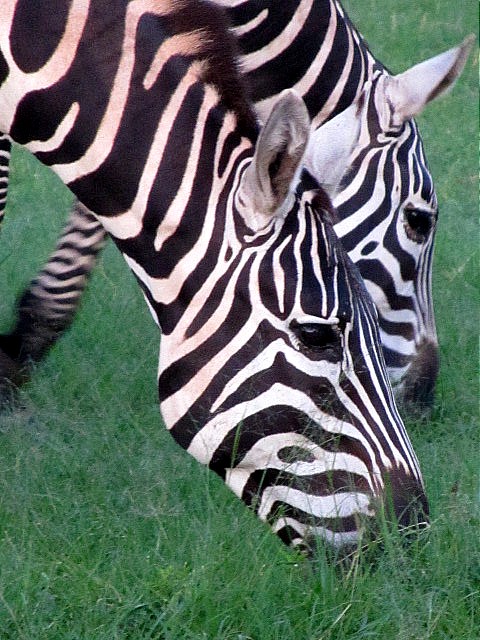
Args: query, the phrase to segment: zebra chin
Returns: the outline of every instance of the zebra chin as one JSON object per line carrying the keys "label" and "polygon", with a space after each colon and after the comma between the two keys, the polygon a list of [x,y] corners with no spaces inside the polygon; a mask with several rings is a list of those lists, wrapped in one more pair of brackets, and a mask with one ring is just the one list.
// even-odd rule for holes
{"label": "zebra chin", "polygon": [[[255,510],[260,519],[270,524],[271,528],[285,544],[299,549],[311,556],[319,546],[335,549],[339,558],[345,558],[357,549],[373,544],[375,548],[381,547],[388,532],[399,532],[401,540],[412,540],[416,534],[429,525],[429,508],[422,481],[400,466],[386,471],[371,473],[367,477],[340,469],[330,469],[323,473],[311,477],[290,475],[284,472],[279,474],[272,468],[252,473],[238,468],[229,470],[226,481],[232,490]],[[266,485],[260,489],[255,479],[261,476]],[[343,454],[338,453],[339,461]],[[245,488],[239,492],[240,485]]]}
{"label": "zebra chin", "polygon": [[424,340],[417,349],[415,356],[401,380],[394,388],[395,396],[400,412],[404,415],[414,419],[428,419],[432,412],[435,396],[435,389],[439,368],[439,356],[437,343],[429,340]]}
{"label": "zebra chin", "polygon": [[407,489],[405,484],[403,497],[396,495],[393,499],[394,489],[388,490],[382,498],[371,498],[368,510],[360,508],[347,517],[336,517],[316,519],[309,523],[301,520],[294,515],[281,515],[272,523],[272,529],[286,545],[303,550],[308,556],[313,556],[320,545],[334,549],[339,559],[346,559],[358,550],[367,548],[372,544],[374,549],[380,549],[385,545],[386,536],[396,531],[400,535],[399,540],[403,543],[410,543],[429,527],[428,503],[422,491],[412,499],[412,488]]}
{"label": "zebra chin", "polygon": [[[295,513],[280,515],[272,525],[273,531],[288,545],[303,550],[309,555],[313,555],[319,544],[336,549],[340,558],[344,558],[354,551],[372,544],[381,548],[389,532],[399,532],[401,542],[410,542],[429,526],[429,514],[428,503],[425,495],[410,478],[401,475],[387,481],[385,492],[381,497],[369,497],[367,506],[364,495],[358,494],[359,501],[349,515],[341,515],[312,519],[310,524]],[[340,493],[338,498],[340,504],[345,499]],[[348,499],[352,503],[352,494]]]}

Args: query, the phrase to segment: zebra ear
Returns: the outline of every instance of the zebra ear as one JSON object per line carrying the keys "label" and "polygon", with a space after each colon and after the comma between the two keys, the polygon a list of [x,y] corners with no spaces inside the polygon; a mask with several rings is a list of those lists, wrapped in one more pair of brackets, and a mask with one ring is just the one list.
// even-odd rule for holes
{"label": "zebra ear", "polygon": [[421,112],[428,103],[452,87],[463,70],[475,38],[471,34],[458,46],[414,66],[405,72],[398,75],[389,77],[386,86],[386,96],[393,109],[393,116],[392,125],[397,126]]}
{"label": "zebra ear", "polygon": [[357,100],[342,112],[316,129],[311,136],[305,156],[305,166],[326,191],[331,198],[335,196],[340,186],[342,178],[349,167],[351,154],[357,145],[360,133],[361,112],[363,101]]}
{"label": "zebra ear", "polygon": [[245,214],[249,219],[245,221],[251,229],[260,230],[274,217],[281,217],[291,202],[291,195],[300,172],[302,160],[307,146],[310,132],[310,120],[305,104],[295,91],[288,89],[283,92],[271,112],[258,138],[253,158],[243,177],[241,189],[250,206]]}

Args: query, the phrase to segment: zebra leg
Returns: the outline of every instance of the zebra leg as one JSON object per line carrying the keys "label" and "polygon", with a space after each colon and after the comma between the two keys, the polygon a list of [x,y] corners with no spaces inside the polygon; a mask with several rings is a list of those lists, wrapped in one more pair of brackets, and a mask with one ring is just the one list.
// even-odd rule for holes
{"label": "zebra leg", "polygon": [[9,137],[0,133],[0,224],[2,221],[4,216],[6,204],[9,172],[9,165],[11,149],[11,141]]}
{"label": "zebra leg", "polygon": [[[9,173],[9,167],[11,151],[11,141],[9,136],[0,133],[0,223],[2,222],[5,214],[8,187]],[[9,390],[13,385],[17,385],[21,383],[21,370],[17,363],[6,353],[0,348],[0,402],[9,395]]]}
{"label": "zebra leg", "polygon": [[106,234],[103,228],[91,212],[77,201],[72,210],[66,226],[57,243],[56,248],[43,268],[22,294],[17,305],[17,317],[15,326],[11,333],[0,336],[0,399],[11,394],[11,390],[22,384],[28,379],[32,364],[40,361],[48,351],[71,324],[99,253],[105,244]]}

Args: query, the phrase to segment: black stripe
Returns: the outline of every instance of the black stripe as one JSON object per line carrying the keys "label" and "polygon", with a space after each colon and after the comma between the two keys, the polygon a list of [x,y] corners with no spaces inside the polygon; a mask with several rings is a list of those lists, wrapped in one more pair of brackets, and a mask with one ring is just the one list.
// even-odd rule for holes
{"label": "black stripe", "polygon": [[[11,51],[16,64],[24,73],[32,73],[38,71],[50,58],[56,49],[64,32],[69,9],[69,3],[63,2],[35,2],[31,0],[17,0],[15,10],[14,18],[10,34]],[[48,31],[43,31],[39,38],[38,24],[48,24]]]}

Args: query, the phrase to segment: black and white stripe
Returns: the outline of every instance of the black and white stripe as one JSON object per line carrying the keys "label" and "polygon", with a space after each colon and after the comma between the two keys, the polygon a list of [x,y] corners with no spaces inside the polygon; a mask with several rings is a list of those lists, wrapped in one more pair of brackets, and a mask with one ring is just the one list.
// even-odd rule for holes
{"label": "black and white stripe", "polygon": [[[340,220],[335,227],[351,257],[358,265],[379,312],[382,342],[388,371],[397,395],[411,413],[431,406],[438,367],[438,350],[431,291],[432,254],[437,212],[436,197],[416,125],[398,99],[402,92],[398,76],[392,76],[373,56],[337,0],[285,0],[278,2],[251,0],[217,0],[226,10],[241,52],[241,66],[260,116],[266,118],[282,89],[293,87],[303,96],[315,127],[343,112],[356,101],[364,105],[360,144],[351,160],[351,169],[333,198]],[[53,256],[54,267],[47,263],[25,294],[19,307],[19,322],[14,332],[22,346],[17,359],[18,366],[27,368],[29,361],[38,359],[71,321],[81,294],[77,272],[80,267],[86,278],[101,245],[97,237],[103,230],[97,225],[96,234],[84,236],[82,232],[89,213],[79,205],[72,212],[65,232],[69,237],[77,224],[82,266],[77,266],[74,253],[64,264],[63,272],[58,271],[57,254],[66,243],[62,237]],[[441,57],[433,58],[420,69],[407,71],[424,84],[425,103],[452,84],[461,71],[469,46],[465,44],[443,56],[439,75],[431,72]],[[30,351],[31,335],[36,332],[36,345],[49,336],[42,348]],[[59,322],[60,306],[64,304],[64,320]],[[35,325],[24,321],[30,315],[35,318]],[[48,286],[42,287],[43,276],[48,276]],[[313,146],[313,174],[317,163]],[[415,112],[424,107],[423,103],[414,107]],[[57,309],[55,317],[49,313],[52,308]],[[90,241],[90,261],[86,260]],[[91,227],[98,223],[91,216]],[[321,167],[325,166],[322,149]]]}
{"label": "black and white stripe", "polygon": [[9,172],[9,166],[11,150],[11,143],[8,136],[0,134],[0,225],[4,216],[7,197]]}
{"label": "black and white stripe", "polygon": [[[0,130],[33,151],[42,162],[51,166],[108,231],[139,281],[152,314],[162,330],[159,367],[159,392],[163,420],[175,439],[201,462],[210,466],[285,539],[298,543],[315,533],[339,545],[357,540],[363,518],[370,520],[391,488],[395,515],[403,525],[427,507],[418,464],[393,400],[380,346],[375,311],[361,278],[333,232],[329,199],[321,189],[312,190],[312,179],[298,176],[310,131],[307,109],[295,92],[284,93],[259,134],[229,51],[231,44],[220,14],[208,2],[111,1],[107,7],[97,0],[59,1],[46,7],[12,1],[4,3],[0,34]],[[32,28],[43,33],[42,47],[31,49]]]}
{"label": "black and white stripe", "polygon": [[256,0],[217,0],[228,12],[241,52],[241,65],[259,114],[265,118],[282,88],[293,87],[303,96],[315,127],[343,112],[356,100],[362,112],[359,144],[350,161],[351,167],[333,198],[340,219],[335,229],[352,259],[358,266],[379,313],[382,343],[388,371],[398,398],[411,414],[431,407],[438,370],[438,347],[431,286],[433,246],[438,208],[433,184],[417,127],[412,118],[430,101],[451,87],[463,69],[472,41],[470,37],[460,46],[394,77],[372,54],[338,0],[287,0],[280,2]]}

